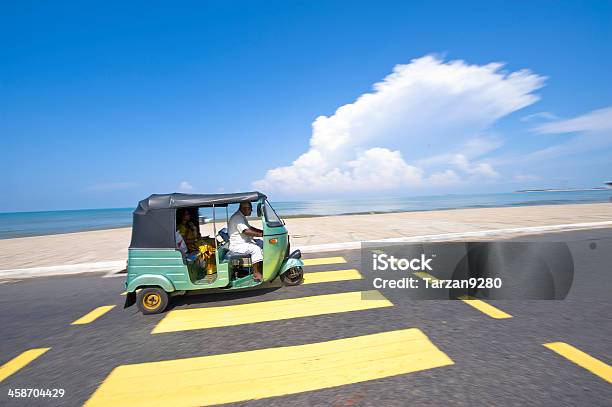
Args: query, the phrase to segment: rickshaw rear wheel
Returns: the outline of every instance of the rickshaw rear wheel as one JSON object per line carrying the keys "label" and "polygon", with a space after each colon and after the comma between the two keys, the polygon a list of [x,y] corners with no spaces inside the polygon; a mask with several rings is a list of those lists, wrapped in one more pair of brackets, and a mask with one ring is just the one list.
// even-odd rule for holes
{"label": "rickshaw rear wheel", "polygon": [[291,268],[284,273],[280,275],[280,279],[285,286],[295,286],[301,284],[303,281],[303,270],[301,266],[297,266]]}
{"label": "rickshaw rear wheel", "polygon": [[139,291],[137,295],[137,305],[142,314],[157,314],[163,312],[167,306],[169,299],[166,291],[158,287],[147,287]]}

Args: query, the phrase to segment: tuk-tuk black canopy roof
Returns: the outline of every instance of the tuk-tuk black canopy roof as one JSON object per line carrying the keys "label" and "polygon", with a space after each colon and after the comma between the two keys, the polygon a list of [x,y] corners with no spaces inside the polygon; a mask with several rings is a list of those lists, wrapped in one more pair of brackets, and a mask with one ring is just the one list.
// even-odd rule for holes
{"label": "tuk-tuk black canopy roof", "polygon": [[185,194],[181,193],[163,194],[154,194],[139,202],[138,206],[133,214],[132,238],[130,248],[175,248],[176,212],[176,208],[201,207],[210,207],[214,206],[223,207],[233,203],[256,201],[267,196],[257,191],[240,193],[224,194]]}
{"label": "tuk-tuk black canopy roof", "polygon": [[162,194],[154,194],[139,202],[136,212],[145,213],[150,210],[175,208],[190,207],[226,206],[231,203],[250,202],[258,200],[267,196],[257,191],[249,192],[225,194],[186,194],[182,193]]}

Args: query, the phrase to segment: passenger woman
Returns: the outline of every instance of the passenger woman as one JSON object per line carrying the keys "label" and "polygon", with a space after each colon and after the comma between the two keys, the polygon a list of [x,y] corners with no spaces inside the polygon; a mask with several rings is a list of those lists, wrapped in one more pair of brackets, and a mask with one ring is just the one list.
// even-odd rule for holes
{"label": "passenger woman", "polygon": [[178,220],[177,225],[177,230],[183,238],[186,244],[188,252],[198,251],[198,240],[201,236],[197,227],[191,219],[191,214],[189,210],[184,209],[177,212],[177,216]]}

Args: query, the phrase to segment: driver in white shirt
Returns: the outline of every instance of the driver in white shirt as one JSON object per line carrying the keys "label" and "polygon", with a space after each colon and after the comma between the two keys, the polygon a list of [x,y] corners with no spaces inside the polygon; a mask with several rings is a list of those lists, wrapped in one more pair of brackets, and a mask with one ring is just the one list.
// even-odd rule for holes
{"label": "driver in white shirt", "polygon": [[263,237],[263,231],[253,227],[248,223],[247,216],[251,215],[252,211],[252,206],[250,202],[241,202],[238,210],[229,218],[228,231],[230,237],[229,244],[229,250],[234,253],[249,254],[253,265],[253,279],[256,281],[261,281],[263,277],[262,273],[263,251],[263,241],[260,239],[254,239],[254,237]]}

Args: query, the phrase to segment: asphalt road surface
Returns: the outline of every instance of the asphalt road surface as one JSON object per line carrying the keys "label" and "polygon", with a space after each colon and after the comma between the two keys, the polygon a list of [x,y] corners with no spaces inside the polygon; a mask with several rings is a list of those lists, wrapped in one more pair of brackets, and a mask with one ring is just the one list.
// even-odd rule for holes
{"label": "asphalt road surface", "polygon": [[[364,405],[569,406],[612,406],[612,229],[549,234],[532,239],[567,241],[575,264],[574,282],[567,299],[560,301],[486,301],[412,300],[382,289],[370,300],[360,292],[374,290],[367,278],[360,278],[360,251],[329,252],[304,256],[311,264],[305,267],[307,284],[296,287],[176,298],[164,314],[143,316],[135,307],[123,310],[123,277],[107,278],[97,275],[39,278],[0,284],[0,365],[0,405],[128,405],[199,405],[231,402],[259,406],[313,405],[356,406]],[[39,389],[23,397],[20,389]]]}

